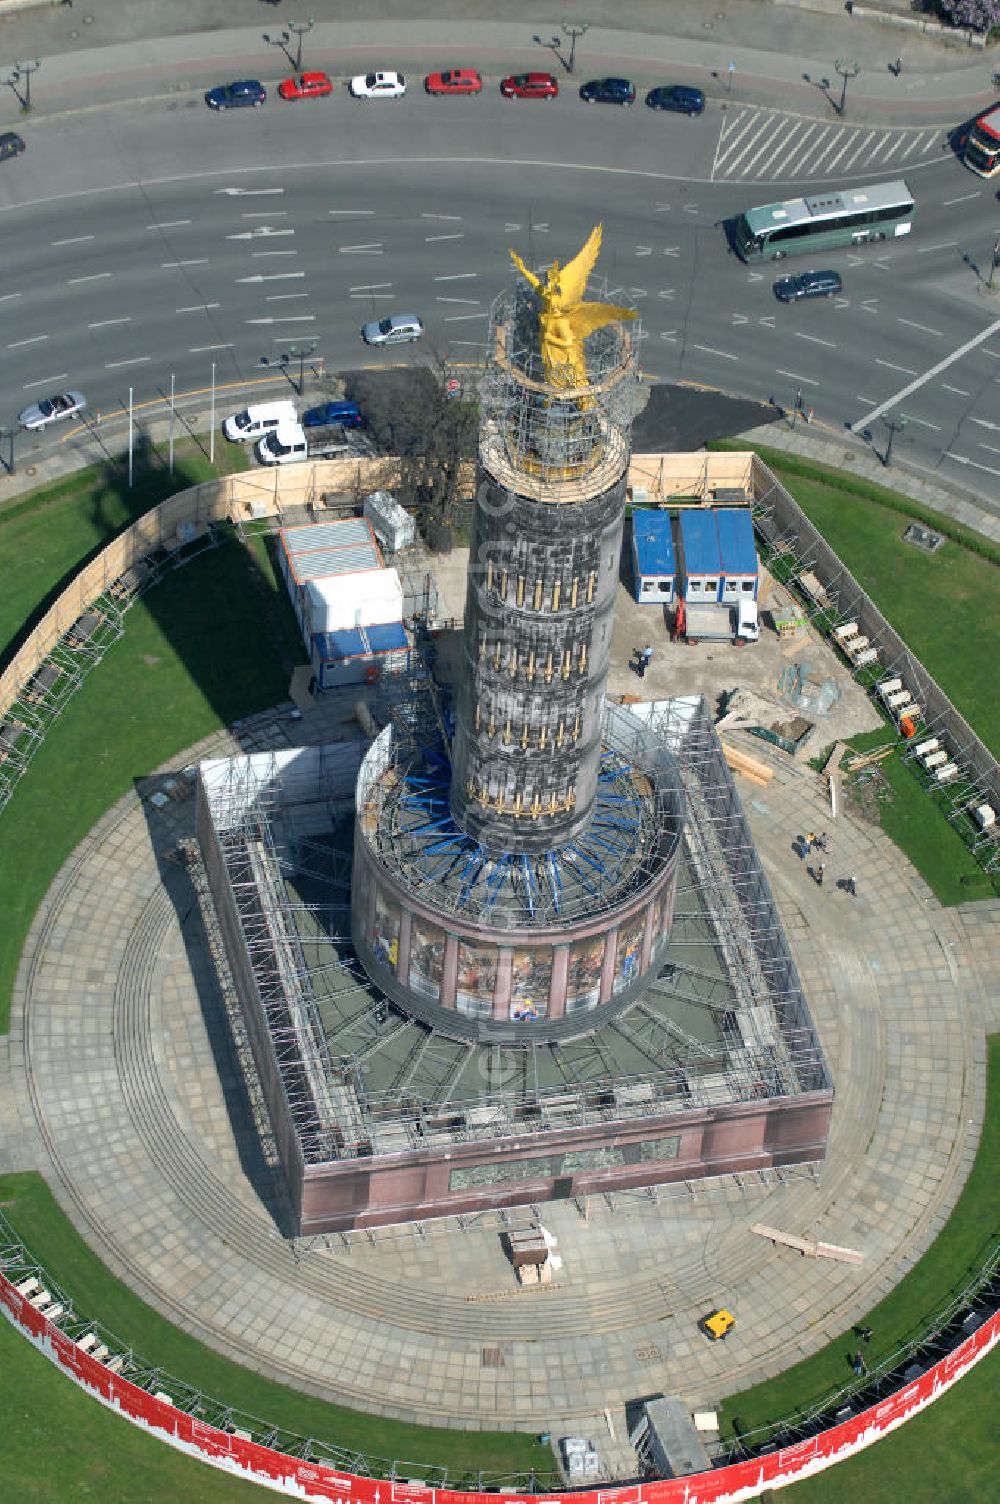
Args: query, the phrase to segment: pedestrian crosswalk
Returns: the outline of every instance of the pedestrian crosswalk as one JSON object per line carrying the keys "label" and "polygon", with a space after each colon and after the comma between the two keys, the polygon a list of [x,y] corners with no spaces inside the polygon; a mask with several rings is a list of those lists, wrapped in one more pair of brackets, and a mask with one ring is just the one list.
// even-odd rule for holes
{"label": "pedestrian crosswalk", "polygon": [[785,112],[749,107],[728,110],[723,118],[711,174],[712,180],[769,180],[802,178],[836,179],[865,171],[879,172],[900,169],[940,157],[947,144],[948,128],[944,126],[908,127],[875,127],[813,120]]}

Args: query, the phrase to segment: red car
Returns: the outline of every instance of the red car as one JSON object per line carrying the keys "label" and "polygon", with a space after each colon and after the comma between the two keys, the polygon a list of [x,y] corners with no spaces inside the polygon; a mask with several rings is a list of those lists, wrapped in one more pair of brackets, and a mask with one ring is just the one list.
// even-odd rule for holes
{"label": "red car", "polygon": [[460,95],[477,94],[482,92],[483,84],[481,75],[477,70],[469,68],[460,68],[431,74],[425,78],[425,91],[431,95],[456,94]]}
{"label": "red car", "polygon": [[307,72],[282,82],[278,87],[278,95],[285,100],[297,100],[324,96],[332,93],[333,86],[329,77],[324,72]]}
{"label": "red car", "polygon": [[541,72],[531,72],[523,74],[509,76],[500,83],[501,94],[509,98],[531,98],[554,99],[558,94],[558,82],[552,74]]}

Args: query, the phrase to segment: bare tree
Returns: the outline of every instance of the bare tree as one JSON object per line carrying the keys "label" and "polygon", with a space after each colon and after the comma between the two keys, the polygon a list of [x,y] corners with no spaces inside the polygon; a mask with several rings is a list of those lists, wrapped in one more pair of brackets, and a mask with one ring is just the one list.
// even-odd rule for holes
{"label": "bare tree", "polygon": [[421,530],[430,548],[442,552],[451,548],[451,532],[461,506],[471,498],[474,481],[473,467],[478,423],[478,402],[460,387],[442,357],[435,355],[432,363],[417,368],[352,372],[345,375],[345,393],[365,412],[373,441],[382,452],[400,456],[399,500],[414,512]]}

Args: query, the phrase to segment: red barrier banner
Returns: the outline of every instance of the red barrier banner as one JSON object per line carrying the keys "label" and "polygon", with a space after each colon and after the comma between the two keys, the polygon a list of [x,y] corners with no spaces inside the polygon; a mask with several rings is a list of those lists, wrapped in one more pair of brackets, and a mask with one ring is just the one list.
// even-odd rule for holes
{"label": "red barrier banner", "polygon": [[[346,1474],[323,1464],[307,1462],[225,1432],[191,1416],[110,1371],[40,1314],[6,1277],[0,1274],[0,1309],[40,1351],[104,1405],[182,1451],[224,1471],[297,1498],[329,1504],[527,1504],[522,1496],[437,1489],[417,1482],[375,1480]],[[778,1488],[812,1475],[874,1443],[940,1397],[1000,1340],[999,1312],[928,1371],[889,1398],[825,1432],[764,1456],[684,1478],[530,1498],[532,1504],[737,1504],[754,1498],[764,1488]]]}

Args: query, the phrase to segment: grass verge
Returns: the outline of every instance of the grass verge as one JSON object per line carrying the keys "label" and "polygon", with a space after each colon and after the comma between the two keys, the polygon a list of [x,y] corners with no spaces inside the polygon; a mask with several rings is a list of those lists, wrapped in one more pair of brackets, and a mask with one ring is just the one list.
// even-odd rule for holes
{"label": "grass verge", "polygon": [[[531,1435],[448,1430],[389,1420],[328,1403],[280,1385],[218,1355],[156,1313],[110,1273],[83,1240],[58,1206],[40,1174],[26,1173],[0,1177],[0,1207],[24,1244],[65,1290],[79,1314],[98,1319],[140,1355],[216,1399],[283,1428],[377,1457],[396,1458],[417,1465],[442,1464],[450,1469],[493,1472],[551,1470],[552,1452]],[[18,1349],[34,1358],[30,1345],[18,1337]],[[156,1444],[157,1455],[171,1457],[168,1447]],[[97,1415],[100,1406],[87,1399],[91,1411]],[[5,1458],[4,1477],[9,1478],[9,1458]],[[121,1422],[119,1430],[130,1431],[129,1423]],[[203,1497],[200,1491],[179,1497]],[[211,1478],[211,1471],[202,1467],[202,1475]],[[9,1497],[23,1497],[14,1489]]]}

